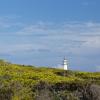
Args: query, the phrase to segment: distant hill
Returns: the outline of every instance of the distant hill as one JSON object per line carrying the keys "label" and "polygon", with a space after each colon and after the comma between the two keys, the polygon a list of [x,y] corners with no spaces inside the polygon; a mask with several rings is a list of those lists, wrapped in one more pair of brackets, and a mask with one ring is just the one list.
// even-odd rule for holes
{"label": "distant hill", "polygon": [[13,64],[3,61],[5,60],[0,60],[0,100],[100,100],[100,72],[93,72],[95,73],[89,72],[71,71],[72,70],[64,71],[65,70],[51,68],[41,67],[30,66]]}

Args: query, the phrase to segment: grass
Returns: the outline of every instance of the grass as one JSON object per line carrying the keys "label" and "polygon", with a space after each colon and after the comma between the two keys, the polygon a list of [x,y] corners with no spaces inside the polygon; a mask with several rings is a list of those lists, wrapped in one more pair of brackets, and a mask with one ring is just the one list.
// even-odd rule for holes
{"label": "grass", "polygon": [[[98,72],[89,72],[73,71],[69,71],[71,70],[66,71],[59,69],[50,68],[40,67],[29,66],[13,64],[6,62],[2,60],[0,60],[0,93],[3,94],[4,94],[4,96],[2,95],[0,96],[1,100],[5,100],[5,98],[10,98],[7,100],[33,100],[32,97],[33,99],[36,95],[36,90],[35,92],[34,87],[38,85],[41,81],[49,84],[50,85],[64,84],[70,85],[75,84],[80,86],[81,83],[82,85],[88,82],[98,84],[100,85],[100,73]],[[12,94],[9,94],[9,90],[10,92]]]}

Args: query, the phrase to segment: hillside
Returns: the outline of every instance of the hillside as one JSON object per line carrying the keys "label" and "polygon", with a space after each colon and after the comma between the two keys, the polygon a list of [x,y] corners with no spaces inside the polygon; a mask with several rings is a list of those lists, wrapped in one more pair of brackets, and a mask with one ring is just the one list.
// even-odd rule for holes
{"label": "hillside", "polygon": [[0,60],[0,100],[100,100],[100,72],[93,72],[95,73],[89,72],[71,71],[70,70],[66,71],[60,69],[48,68],[42,67],[38,68],[33,66],[20,65],[14,64],[9,63],[2,60]]}

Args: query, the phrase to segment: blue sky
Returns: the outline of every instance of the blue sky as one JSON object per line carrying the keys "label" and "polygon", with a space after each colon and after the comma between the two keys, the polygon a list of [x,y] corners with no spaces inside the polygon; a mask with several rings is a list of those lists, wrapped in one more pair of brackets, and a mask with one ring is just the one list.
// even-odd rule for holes
{"label": "blue sky", "polygon": [[93,71],[100,71],[100,12],[100,0],[8,0],[10,1],[4,0],[0,0],[0,57],[1,59],[5,59],[14,63],[23,64],[30,64],[38,66],[46,66],[61,67],[62,61],[64,56],[66,56],[69,61],[69,68],[74,70]]}

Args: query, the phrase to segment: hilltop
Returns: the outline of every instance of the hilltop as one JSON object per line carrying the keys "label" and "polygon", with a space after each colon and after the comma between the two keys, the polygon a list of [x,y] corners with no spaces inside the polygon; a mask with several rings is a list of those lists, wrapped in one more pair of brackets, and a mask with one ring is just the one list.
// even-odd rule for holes
{"label": "hilltop", "polygon": [[72,71],[70,70],[66,71],[59,69],[49,68],[43,67],[39,67],[24,65],[13,64],[3,61],[5,60],[0,60],[0,100],[100,100],[100,72],[90,72]]}

